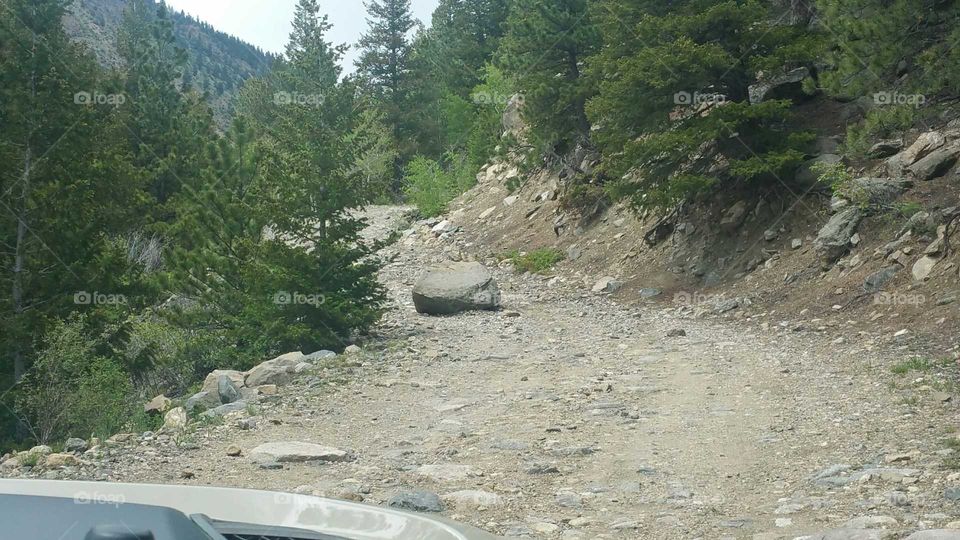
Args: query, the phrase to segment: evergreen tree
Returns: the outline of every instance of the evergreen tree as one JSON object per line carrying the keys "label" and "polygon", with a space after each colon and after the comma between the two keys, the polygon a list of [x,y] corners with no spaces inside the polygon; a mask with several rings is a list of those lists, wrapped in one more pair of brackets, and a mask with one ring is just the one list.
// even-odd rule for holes
{"label": "evergreen tree", "polygon": [[433,14],[431,36],[436,44],[431,52],[431,63],[435,73],[435,78],[443,88],[458,94],[464,98],[470,98],[469,92],[483,81],[483,67],[490,61],[498,48],[505,29],[505,23],[509,10],[507,0],[441,0]]}
{"label": "evergreen tree", "polygon": [[917,92],[923,94],[931,101],[944,91],[955,95],[960,79],[960,2],[949,0],[817,0],[816,5],[820,12],[819,17],[830,31],[831,45],[828,58],[833,68],[824,72],[823,85],[834,93],[849,98],[881,91]]}
{"label": "evergreen tree", "polygon": [[501,60],[509,77],[515,80],[518,88],[525,98],[524,116],[530,127],[540,153],[564,155],[578,144],[586,143],[590,129],[585,110],[586,101],[594,92],[593,87],[583,75],[584,61],[599,48],[600,42],[586,0],[516,0],[512,5],[501,49]]}
{"label": "evergreen tree", "polygon": [[615,183],[615,194],[628,197],[637,207],[668,207],[703,193],[719,182],[787,182],[804,154],[802,150],[809,137],[792,133],[788,125],[790,100],[773,100],[751,105],[748,88],[760,71],[777,72],[810,65],[818,43],[804,28],[770,24],[775,18],[758,1],[696,0],[667,4],[653,0],[599,0],[594,13],[606,45],[590,62],[592,79],[598,81],[599,92],[588,105],[591,119],[598,128],[593,138],[604,150],[604,168],[609,178],[627,178]]}
{"label": "evergreen tree", "polygon": [[172,25],[163,3],[154,5],[152,0],[134,0],[126,7],[118,41],[118,49],[124,63],[124,93],[128,106],[123,110],[127,113],[128,136],[136,166],[144,170],[147,177],[148,191],[157,204],[153,206],[153,219],[170,221],[173,217],[165,204],[179,189],[184,178],[196,174],[199,167],[196,149],[212,135],[212,127],[195,126],[196,119],[187,119],[189,105],[177,85],[177,80],[183,76],[187,53],[176,44]]}
{"label": "evergreen tree", "polygon": [[[412,127],[409,119],[410,73],[410,57],[411,45],[408,35],[415,25],[410,6],[410,0],[370,0],[364,4],[368,12],[367,22],[370,28],[361,37],[358,44],[361,54],[357,64],[357,75],[366,91],[375,101],[380,109],[385,121],[392,128],[394,139],[399,142],[401,159],[407,159],[413,152],[411,141]],[[397,163],[397,173],[401,166]]]}
{"label": "evergreen tree", "polygon": [[100,322],[92,330],[103,330],[103,320],[117,318],[109,312],[126,311],[126,305],[103,306],[91,301],[91,294],[132,295],[132,268],[126,252],[118,248],[122,236],[137,226],[142,208],[140,176],[129,164],[119,117],[118,87],[100,73],[92,58],[68,41],[61,24],[66,3],[58,0],[13,0],[4,6],[16,24],[4,25],[0,31],[0,127],[0,167],[6,172],[0,179],[0,284],[8,294],[0,295],[0,341],[5,359],[0,365],[11,367],[10,380],[19,383],[29,369],[36,344],[52,322],[78,310],[87,311]]}
{"label": "evergreen tree", "polygon": [[210,165],[200,179],[180,199],[186,220],[176,229],[191,248],[178,251],[175,257],[180,281],[216,308],[209,312],[193,313],[194,322],[221,333],[228,342],[244,351],[248,361],[279,350],[340,347],[352,332],[365,329],[378,319],[383,292],[376,280],[375,248],[359,239],[364,223],[349,213],[376,196],[368,170],[358,167],[364,153],[383,146],[366,137],[373,129],[354,118],[354,86],[338,84],[343,46],[334,46],[325,39],[329,27],[315,0],[300,0],[286,59],[278,63],[270,77],[250,81],[241,92],[237,118],[227,136],[210,153]]}

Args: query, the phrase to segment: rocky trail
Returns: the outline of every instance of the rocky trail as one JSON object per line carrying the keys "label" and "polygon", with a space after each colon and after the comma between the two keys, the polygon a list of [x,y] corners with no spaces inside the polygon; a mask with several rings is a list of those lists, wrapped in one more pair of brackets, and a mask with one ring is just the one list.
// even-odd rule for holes
{"label": "rocky trail", "polygon": [[[957,403],[943,369],[923,365],[899,375],[890,369],[909,358],[784,328],[763,328],[749,321],[704,319],[673,310],[621,304],[565,279],[519,274],[488,260],[503,293],[503,311],[427,317],[415,312],[409,291],[427,266],[450,258],[449,232],[438,238],[428,226],[417,225],[385,251],[391,261],[381,273],[390,294],[390,308],[375,336],[359,343],[360,350],[321,360],[270,396],[220,419],[194,424],[184,433],[123,436],[81,456],[79,465],[44,471],[4,471],[8,475],[233,486],[306,493],[436,512],[507,537],[582,539],[595,538],[705,539],[729,538],[786,539],[960,538],[960,531],[912,535],[918,530],[960,528],[960,474],[949,468],[955,457],[944,441],[955,438]],[[296,441],[332,447],[321,459],[311,459],[298,448],[278,448],[280,462],[255,459],[259,445]],[[405,228],[402,207],[370,208],[371,236]]]}

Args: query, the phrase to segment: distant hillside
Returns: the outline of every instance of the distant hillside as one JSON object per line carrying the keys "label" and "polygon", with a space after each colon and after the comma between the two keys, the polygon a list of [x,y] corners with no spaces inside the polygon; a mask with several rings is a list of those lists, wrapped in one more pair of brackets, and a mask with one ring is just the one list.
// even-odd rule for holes
{"label": "distant hillside", "polygon": [[[187,50],[189,58],[182,83],[207,94],[212,108],[219,123],[225,126],[232,114],[232,98],[246,79],[265,73],[276,57],[233,36],[220,32],[205,22],[199,21],[183,13],[171,10],[175,33],[180,46]],[[127,0],[75,0],[64,23],[68,33],[77,40],[87,45],[104,66],[119,67],[121,62],[116,49],[116,38]]]}

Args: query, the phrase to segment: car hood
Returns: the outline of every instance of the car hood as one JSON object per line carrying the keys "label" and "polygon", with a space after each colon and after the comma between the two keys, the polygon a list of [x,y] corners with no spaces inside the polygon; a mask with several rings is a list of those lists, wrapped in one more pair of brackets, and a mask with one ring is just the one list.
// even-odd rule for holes
{"label": "car hood", "polygon": [[167,507],[188,514],[204,514],[215,520],[302,529],[357,540],[492,540],[498,537],[474,528],[435,517],[349,502],[296,494],[231,488],[166,485],[10,479],[1,479],[0,494],[71,498],[83,504],[119,504],[128,503]]}

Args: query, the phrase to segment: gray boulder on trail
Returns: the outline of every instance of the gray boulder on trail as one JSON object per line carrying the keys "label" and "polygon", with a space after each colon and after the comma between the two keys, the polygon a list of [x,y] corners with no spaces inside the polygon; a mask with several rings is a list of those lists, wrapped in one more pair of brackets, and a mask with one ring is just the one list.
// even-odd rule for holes
{"label": "gray boulder on trail", "polygon": [[453,262],[433,267],[414,285],[413,298],[416,309],[420,313],[435,315],[447,315],[472,310],[495,310],[500,308],[500,293],[498,285],[487,268],[476,262]]}

